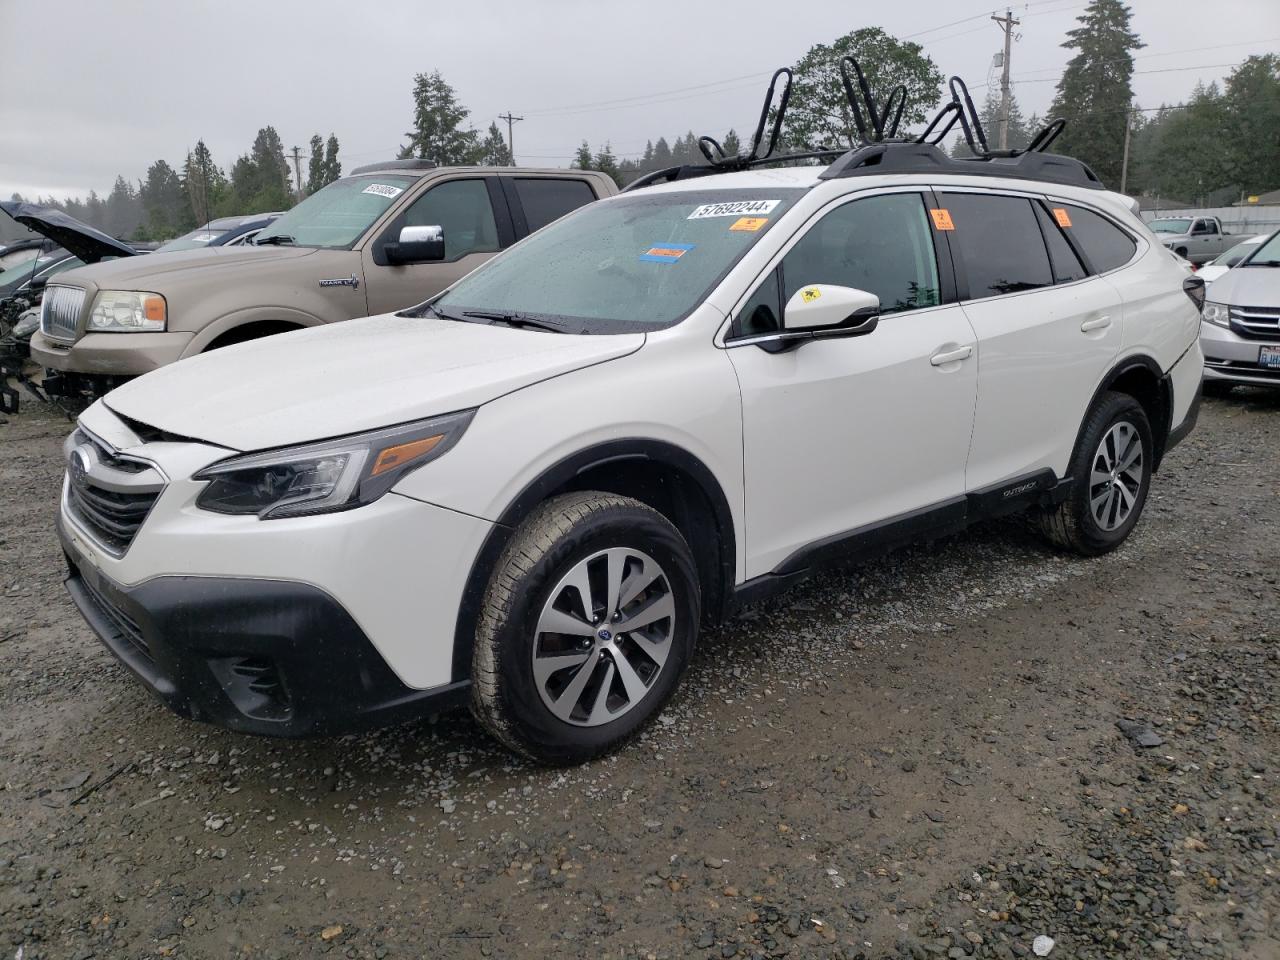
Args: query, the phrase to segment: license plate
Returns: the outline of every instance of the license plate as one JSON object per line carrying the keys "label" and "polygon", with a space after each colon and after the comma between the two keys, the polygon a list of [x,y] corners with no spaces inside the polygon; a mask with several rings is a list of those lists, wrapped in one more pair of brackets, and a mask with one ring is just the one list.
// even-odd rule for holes
{"label": "license plate", "polygon": [[1258,363],[1260,367],[1271,369],[1280,369],[1280,346],[1262,346],[1260,349]]}

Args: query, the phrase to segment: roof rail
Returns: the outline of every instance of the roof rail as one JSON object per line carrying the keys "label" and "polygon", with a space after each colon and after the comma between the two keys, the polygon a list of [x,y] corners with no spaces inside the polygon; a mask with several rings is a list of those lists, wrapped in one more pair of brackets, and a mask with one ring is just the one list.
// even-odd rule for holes
{"label": "roof rail", "polygon": [[865,175],[920,174],[1004,177],[1038,181],[1105,190],[1104,184],[1086,164],[1073,158],[1036,151],[1005,151],[974,158],[951,158],[933,142],[898,142],[872,144],[850,151],[833,163],[818,178],[833,179]]}
{"label": "roof rail", "polygon": [[405,170],[409,171],[434,169],[438,166],[434,161],[414,158],[390,160],[361,166],[350,171],[350,175],[393,170]]}

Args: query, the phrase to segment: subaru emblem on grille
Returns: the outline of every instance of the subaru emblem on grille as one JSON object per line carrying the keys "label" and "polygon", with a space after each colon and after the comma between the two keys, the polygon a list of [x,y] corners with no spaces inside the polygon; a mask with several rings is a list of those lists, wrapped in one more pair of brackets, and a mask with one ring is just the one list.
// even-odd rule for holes
{"label": "subaru emblem on grille", "polygon": [[72,483],[79,487],[85,487],[87,483],[87,474],[91,464],[90,455],[83,444],[73,450],[69,458],[68,471]]}

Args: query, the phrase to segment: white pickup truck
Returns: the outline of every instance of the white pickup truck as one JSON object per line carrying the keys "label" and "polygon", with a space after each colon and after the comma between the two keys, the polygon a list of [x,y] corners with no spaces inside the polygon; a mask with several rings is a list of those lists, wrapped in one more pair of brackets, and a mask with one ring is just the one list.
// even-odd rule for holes
{"label": "white pickup truck", "polygon": [[1171,217],[1154,219],[1148,225],[1164,246],[1198,266],[1213,259],[1237,242],[1239,238],[1225,231],[1217,217],[1201,216],[1197,217]]}

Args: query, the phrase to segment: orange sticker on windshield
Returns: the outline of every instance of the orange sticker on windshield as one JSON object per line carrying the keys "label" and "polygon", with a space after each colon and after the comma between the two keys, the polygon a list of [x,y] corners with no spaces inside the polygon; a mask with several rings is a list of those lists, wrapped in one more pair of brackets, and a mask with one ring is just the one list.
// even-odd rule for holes
{"label": "orange sticker on windshield", "polygon": [[1062,208],[1052,208],[1052,213],[1059,227],[1068,228],[1072,226],[1069,215],[1066,209]]}
{"label": "orange sticker on windshield", "polygon": [[949,210],[945,209],[931,209],[930,212],[935,228],[940,231],[950,231],[954,230],[954,225]]}
{"label": "orange sticker on windshield", "polygon": [[754,232],[763,228],[768,223],[768,218],[752,217],[743,217],[736,220],[730,227],[730,231],[743,231]]}

